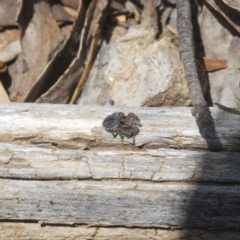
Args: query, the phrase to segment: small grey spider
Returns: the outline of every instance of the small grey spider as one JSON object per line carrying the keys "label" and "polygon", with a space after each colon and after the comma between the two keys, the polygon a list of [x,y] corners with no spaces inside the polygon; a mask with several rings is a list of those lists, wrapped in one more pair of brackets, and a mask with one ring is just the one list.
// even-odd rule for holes
{"label": "small grey spider", "polygon": [[135,137],[140,131],[141,130],[137,127],[139,126],[141,127],[140,119],[134,114],[130,112],[126,117],[123,112],[117,112],[110,115],[105,118],[102,124],[105,130],[111,133],[115,139],[118,135],[120,136],[122,141],[123,141],[124,137],[131,138],[133,138],[133,145],[135,145]]}

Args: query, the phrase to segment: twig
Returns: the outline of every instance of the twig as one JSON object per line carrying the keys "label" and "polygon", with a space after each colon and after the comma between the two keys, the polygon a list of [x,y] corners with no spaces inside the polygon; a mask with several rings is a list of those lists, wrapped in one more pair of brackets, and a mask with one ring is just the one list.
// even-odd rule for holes
{"label": "twig", "polygon": [[188,83],[189,93],[190,91],[190,97],[193,105],[192,114],[196,119],[197,124],[202,137],[207,138],[212,138],[215,136],[214,123],[210,112],[202,93],[195,59],[193,39],[193,29],[191,21],[191,11],[190,4],[189,0],[177,0],[177,19],[179,42],[179,50],[180,56],[184,66],[185,72],[185,76]]}
{"label": "twig", "polygon": [[219,108],[233,114],[240,115],[240,111],[237,110],[232,108],[229,108],[218,103],[215,103]]}
{"label": "twig", "polygon": [[93,35],[93,39],[91,43],[90,48],[86,62],[83,72],[80,78],[76,88],[70,102],[70,104],[74,104],[79,96],[81,92],[86,79],[90,71],[93,61],[99,37],[100,30],[98,24],[96,27],[95,33]]}

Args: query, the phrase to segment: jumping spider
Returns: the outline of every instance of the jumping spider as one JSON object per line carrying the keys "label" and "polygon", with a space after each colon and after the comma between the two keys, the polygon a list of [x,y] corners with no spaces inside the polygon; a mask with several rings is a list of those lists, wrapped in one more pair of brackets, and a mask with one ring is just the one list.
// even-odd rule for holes
{"label": "jumping spider", "polygon": [[130,112],[126,117],[123,112],[117,112],[110,115],[105,118],[102,124],[105,130],[111,133],[115,139],[118,135],[120,136],[122,141],[123,141],[124,137],[131,138],[133,138],[133,145],[135,145],[135,137],[140,131],[141,130],[137,127],[139,126],[141,127],[140,119],[134,114]]}

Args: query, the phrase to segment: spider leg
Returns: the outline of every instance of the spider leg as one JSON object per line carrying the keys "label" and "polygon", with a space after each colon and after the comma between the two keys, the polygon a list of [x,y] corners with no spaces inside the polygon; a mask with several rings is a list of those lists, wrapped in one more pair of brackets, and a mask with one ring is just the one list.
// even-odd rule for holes
{"label": "spider leg", "polygon": [[121,140],[123,142],[125,136],[122,134],[120,134]]}
{"label": "spider leg", "polygon": [[116,138],[118,136],[118,132],[112,132],[113,137]]}
{"label": "spider leg", "polygon": [[118,133],[121,138],[121,142],[123,142],[125,136],[123,132],[122,132],[120,129]]}
{"label": "spider leg", "polygon": [[133,138],[133,145],[135,145],[135,136],[131,137]]}
{"label": "spider leg", "polygon": [[133,145],[135,145],[136,141],[135,136],[140,132],[139,128],[135,125],[133,125],[131,131],[130,130],[131,136],[133,139]]}

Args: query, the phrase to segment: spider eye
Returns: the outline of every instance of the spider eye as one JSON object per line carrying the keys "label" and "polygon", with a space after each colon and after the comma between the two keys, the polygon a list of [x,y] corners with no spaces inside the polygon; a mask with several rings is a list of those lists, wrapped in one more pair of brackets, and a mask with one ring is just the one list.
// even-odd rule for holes
{"label": "spider eye", "polygon": [[123,112],[118,112],[119,117],[121,117],[121,118],[125,116]]}

